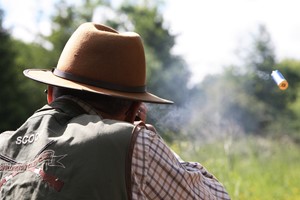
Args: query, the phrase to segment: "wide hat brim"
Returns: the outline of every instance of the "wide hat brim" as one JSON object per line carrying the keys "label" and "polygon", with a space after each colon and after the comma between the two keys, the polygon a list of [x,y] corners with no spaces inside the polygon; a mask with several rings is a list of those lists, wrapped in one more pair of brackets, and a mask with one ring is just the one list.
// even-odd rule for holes
{"label": "wide hat brim", "polygon": [[23,72],[25,76],[31,79],[44,84],[56,86],[66,88],[83,91],[95,93],[114,97],[121,98],[129,99],[135,101],[139,101],[151,103],[164,104],[173,104],[173,102],[169,100],[161,98],[155,95],[148,92],[125,92],[114,90],[102,88],[74,81],[73,81],[54,75],[52,71],[51,70],[43,69],[28,69]]}

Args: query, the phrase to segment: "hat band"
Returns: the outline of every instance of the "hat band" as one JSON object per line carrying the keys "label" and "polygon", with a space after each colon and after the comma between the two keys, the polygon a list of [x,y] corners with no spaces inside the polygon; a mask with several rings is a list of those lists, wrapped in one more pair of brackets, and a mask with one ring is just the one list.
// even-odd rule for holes
{"label": "hat band", "polygon": [[52,71],[53,74],[61,78],[63,78],[69,80],[74,81],[85,84],[97,87],[124,92],[137,93],[141,93],[146,92],[146,86],[136,86],[136,87],[117,85],[119,84],[110,83],[102,81],[96,81],[88,79],[84,77],[79,76],[66,72],[60,70],[56,68],[55,67]]}

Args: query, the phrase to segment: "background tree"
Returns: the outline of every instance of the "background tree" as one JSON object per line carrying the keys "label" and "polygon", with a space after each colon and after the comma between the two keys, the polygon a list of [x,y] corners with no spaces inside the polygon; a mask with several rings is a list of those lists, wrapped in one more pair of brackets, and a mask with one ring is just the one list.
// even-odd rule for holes
{"label": "background tree", "polygon": [[0,78],[0,84],[7,87],[2,87],[0,91],[0,113],[1,119],[7,119],[5,120],[1,120],[0,125],[1,132],[7,128],[11,128],[12,123],[19,123],[19,121],[10,114],[19,110],[15,106],[16,102],[15,101],[16,97],[16,93],[7,86],[9,85],[13,88],[17,86],[17,82],[15,78],[14,65],[15,67],[14,58],[16,57],[16,53],[10,48],[12,45],[12,41],[10,36],[8,32],[2,26],[4,14],[3,10],[0,10],[0,43],[1,41],[0,49],[0,53],[1,57],[0,62],[0,71],[1,69]]}
{"label": "background tree", "polygon": [[[36,100],[39,93],[35,93],[37,87],[28,88],[27,81],[23,82],[25,78],[22,74],[23,69],[20,65],[25,63],[29,65],[25,66],[31,66],[29,62],[23,62],[25,57],[28,56],[26,60],[32,61],[29,51],[30,46],[20,41],[13,39],[10,35],[8,31],[3,28],[2,24],[4,16],[4,11],[0,9],[0,53],[1,57],[0,62],[0,67],[1,71],[0,76],[0,83],[1,87],[0,94],[0,114],[1,118],[0,127],[0,132],[7,130],[12,130],[21,125],[24,121],[29,115],[35,107],[37,102]],[[20,56],[21,51],[24,56]]]}
{"label": "background tree", "polygon": [[269,128],[269,132],[270,132],[274,135],[282,137],[283,136],[288,136],[298,143],[300,143],[300,133],[299,135],[300,126],[299,122],[300,116],[300,81],[299,83],[300,78],[300,74],[299,70],[300,66],[300,61],[293,59],[284,59],[275,66],[282,72],[285,77],[289,83],[289,86],[287,90],[283,92],[278,90],[282,96],[278,99],[284,106],[278,108],[275,123],[272,123]]}
{"label": "background tree", "polygon": [[[189,123],[184,127],[191,127],[182,132],[188,131],[190,139],[209,141],[210,138],[214,139],[222,137],[227,137],[228,135],[240,133],[267,135],[267,134],[277,132],[281,134],[292,131],[284,128],[288,124],[295,121],[295,114],[298,104],[296,89],[299,85],[294,85],[286,91],[281,91],[272,79],[271,74],[273,70],[278,69],[294,82],[299,78],[299,73],[295,73],[295,69],[299,66],[299,63],[292,61],[277,64],[271,39],[269,34],[264,26],[259,26],[257,33],[253,35],[251,43],[248,47],[241,50],[241,65],[233,65],[225,67],[223,72],[219,74],[208,76],[197,86],[197,91],[193,92],[195,95],[191,104],[190,110],[193,116]],[[295,124],[291,125],[291,129],[295,129]]]}
{"label": "background tree", "polygon": [[[293,117],[293,113],[288,108],[289,102],[293,101],[294,97],[293,92],[291,89],[284,91],[279,90],[274,81],[272,80],[271,75],[272,71],[278,69],[284,74],[288,71],[288,67],[286,65],[285,67],[278,65],[274,52],[274,48],[269,34],[264,26],[259,26],[259,30],[257,35],[254,39],[252,50],[253,51],[249,51],[247,58],[245,60],[245,66],[249,69],[246,77],[250,87],[246,90],[256,97],[257,101],[263,103],[263,110],[260,110],[261,115],[256,115],[257,117],[258,125],[256,133],[261,133],[266,134],[269,132],[273,132],[274,130],[270,131],[270,127],[274,127],[274,125],[283,127]],[[291,75],[291,74],[286,74],[287,77]]]}
{"label": "background tree", "polygon": [[[252,42],[249,48],[244,49],[245,55],[242,59],[243,64],[239,68],[240,71],[239,76],[240,81],[236,84],[242,84],[244,93],[247,93],[248,98],[243,100],[247,103],[247,99],[253,99],[250,105],[244,103],[244,113],[247,113],[246,118],[238,118],[242,123],[245,130],[247,132],[259,134],[267,134],[269,126],[279,119],[279,115],[289,115],[285,102],[289,99],[287,94],[279,89],[271,78],[271,74],[273,70],[277,69],[277,63],[271,38],[268,32],[264,26],[260,25],[257,33],[253,35]],[[246,125],[250,123],[250,127]]]}

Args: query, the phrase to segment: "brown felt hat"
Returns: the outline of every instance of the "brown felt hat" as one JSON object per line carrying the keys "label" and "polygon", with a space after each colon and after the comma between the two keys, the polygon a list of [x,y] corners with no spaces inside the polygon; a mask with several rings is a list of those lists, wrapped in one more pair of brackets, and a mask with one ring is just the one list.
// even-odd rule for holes
{"label": "brown felt hat", "polygon": [[40,69],[28,69],[24,71],[24,75],[33,80],[50,85],[96,93],[139,101],[154,103],[158,103],[169,104],[174,102],[156,96],[146,91],[146,69],[144,49],[140,36],[136,33],[131,32],[119,33],[115,30],[109,27],[103,25],[88,22],[80,25],[67,42],[61,54],[56,68],[52,70]]}

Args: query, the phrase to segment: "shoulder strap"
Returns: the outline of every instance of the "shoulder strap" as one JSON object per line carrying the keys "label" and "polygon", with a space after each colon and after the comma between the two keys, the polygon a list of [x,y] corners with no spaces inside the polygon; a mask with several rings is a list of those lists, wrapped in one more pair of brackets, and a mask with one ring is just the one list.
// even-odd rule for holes
{"label": "shoulder strap", "polygon": [[139,121],[134,127],[132,131],[131,139],[130,144],[127,155],[127,161],[125,165],[126,168],[125,171],[126,186],[128,199],[131,200],[132,198],[132,190],[131,185],[132,187],[131,178],[131,172],[132,156],[137,137],[140,132],[141,129],[146,128],[147,130],[147,127],[145,123],[141,121]]}

